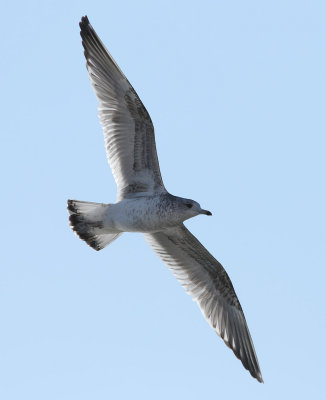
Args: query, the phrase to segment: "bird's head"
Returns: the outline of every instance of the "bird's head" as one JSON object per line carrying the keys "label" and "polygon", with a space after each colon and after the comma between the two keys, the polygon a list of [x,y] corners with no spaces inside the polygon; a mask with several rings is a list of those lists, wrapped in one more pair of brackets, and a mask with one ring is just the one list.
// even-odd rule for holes
{"label": "bird's head", "polygon": [[211,216],[212,214],[210,211],[202,209],[199,203],[193,200],[189,199],[179,199],[181,200],[179,206],[182,211],[182,213],[186,216],[185,220],[191,218],[200,214]]}

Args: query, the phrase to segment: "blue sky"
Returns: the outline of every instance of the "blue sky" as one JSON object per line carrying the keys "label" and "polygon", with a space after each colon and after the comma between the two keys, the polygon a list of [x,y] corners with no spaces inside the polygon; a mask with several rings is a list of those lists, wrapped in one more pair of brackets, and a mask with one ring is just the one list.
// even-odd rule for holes
{"label": "blue sky", "polygon": [[[325,203],[326,64],[325,51],[325,2],[321,1],[122,1],[57,1],[6,2],[2,4],[1,93],[2,124],[1,135],[2,209],[0,287],[0,397],[6,400],[163,399],[234,398],[255,399],[323,399],[326,353],[323,341],[326,335],[325,300]],[[125,234],[102,252],[96,253],[76,237],[69,228],[65,201],[69,198],[101,202],[115,202],[116,187],[105,157],[101,128],[97,119],[96,100],[89,83],[77,23],[85,13],[139,95],[154,120],[160,165],[166,186],[171,193],[194,199],[213,212],[213,218],[197,217],[186,224],[228,271],[244,310],[257,352],[265,383],[261,385],[254,380],[208,325],[197,307],[139,234]]]}

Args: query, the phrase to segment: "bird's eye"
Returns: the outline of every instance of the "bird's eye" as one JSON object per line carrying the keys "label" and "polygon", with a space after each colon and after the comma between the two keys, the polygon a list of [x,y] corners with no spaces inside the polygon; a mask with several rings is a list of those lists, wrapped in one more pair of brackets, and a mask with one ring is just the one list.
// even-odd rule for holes
{"label": "bird's eye", "polygon": [[186,203],[186,205],[188,208],[192,208],[193,205],[190,203]]}

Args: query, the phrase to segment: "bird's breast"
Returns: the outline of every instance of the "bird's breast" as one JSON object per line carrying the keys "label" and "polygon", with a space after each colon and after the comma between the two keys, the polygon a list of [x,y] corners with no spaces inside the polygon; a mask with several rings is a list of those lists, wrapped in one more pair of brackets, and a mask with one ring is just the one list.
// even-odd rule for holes
{"label": "bird's breast", "polygon": [[172,204],[163,197],[159,196],[154,196],[152,197],[148,197],[132,199],[125,199],[113,205],[110,209],[110,218],[118,230],[126,232],[155,232],[166,228],[174,226],[181,222],[174,210]]}

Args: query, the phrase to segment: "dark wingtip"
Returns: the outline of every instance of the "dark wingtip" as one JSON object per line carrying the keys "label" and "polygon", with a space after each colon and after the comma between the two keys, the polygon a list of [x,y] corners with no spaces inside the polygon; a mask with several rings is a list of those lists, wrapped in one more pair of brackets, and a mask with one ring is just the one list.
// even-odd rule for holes
{"label": "dark wingtip", "polygon": [[87,16],[88,15],[86,15],[82,17],[80,22],[79,25],[81,29],[84,27],[88,26],[89,24],[90,26],[89,20]]}
{"label": "dark wingtip", "polygon": [[80,33],[80,34],[83,39],[83,35],[85,37],[89,34],[92,27],[87,16],[83,16],[81,19],[80,23],[79,21]]}
{"label": "dark wingtip", "polygon": [[260,372],[255,375],[251,375],[255,378],[256,378],[258,382],[263,383],[264,383],[264,381]]}

